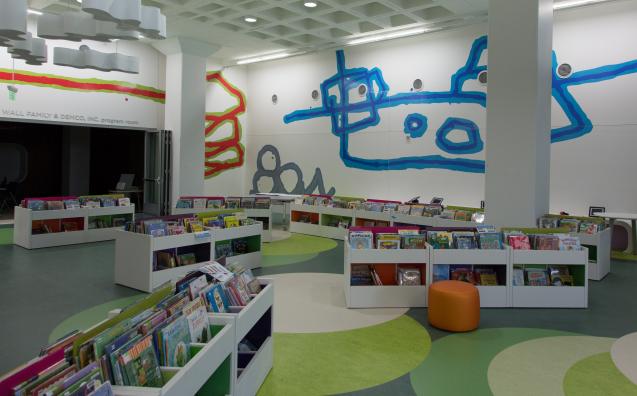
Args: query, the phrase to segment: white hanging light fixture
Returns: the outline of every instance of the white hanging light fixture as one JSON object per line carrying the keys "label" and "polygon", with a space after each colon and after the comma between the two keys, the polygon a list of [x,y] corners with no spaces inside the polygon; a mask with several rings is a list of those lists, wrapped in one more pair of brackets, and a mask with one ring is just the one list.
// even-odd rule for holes
{"label": "white hanging light fixture", "polygon": [[25,60],[27,64],[36,65],[40,65],[47,62],[47,48],[45,40],[40,38],[33,38],[31,33],[27,32],[21,40],[12,41],[11,45],[8,49],[8,53],[12,56],[13,59],[18,59]]}
{"label": "white hanging light fixture", "polygon": [[63,40],[79,42],[83,40],[90,40],[106,42],[113,40],[135,40],[139,39],[139,33],[135,31],[130,31],[120,30],[114,22],[106,22],[94,20],[92,15],[84,12],[67,12],[59,15],[46,13],[39,18],[38,25],[38,36],[43,38]]}
{"label": "white hanging light fixture", "polygon": [[27,32],[27,4],[26,0],[0,0],[0,41],[5,42],[8,40],[22,40]]}
{"label": "white hanging light fixture", "polygon": [[72,67],[80,69],[92,69],[106,72],[117,71],[134,74],[139,74],[139,62],[136,57],[115,53],[105,53],[90,49],[87,45],[83,45],[77,50],[68,48],[58,47],[54,48],[53,62],[55,65]]}
{"label": "white hanging light fixture", "polygon": [[138,29],[138,31],[148,38],[153,39],[166,39],[166,16],[161,13],[160,9],[156,7],[142,6],[141,9],[141,23]]}

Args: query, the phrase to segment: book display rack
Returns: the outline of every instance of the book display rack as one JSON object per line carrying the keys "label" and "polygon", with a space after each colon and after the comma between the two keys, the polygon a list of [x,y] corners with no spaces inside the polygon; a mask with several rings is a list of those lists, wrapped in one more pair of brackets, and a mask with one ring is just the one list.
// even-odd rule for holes
{"label": "book display rack", "polygon": [[272,210],[271,199],[268,197],[255,196],[247,197],[181,197],[178,201],[178,207],[172,209],[172,215],[215,213],[222,212],[225,208],[234,212],[241,211],[249,218],[263,223],[262,242],[270,243],[272,240],[271,226],[272,222]]}
{"label": "book display rack", "polygon": [[[570,251],[536,250],[519,250],[511,249],[510,267],[512,271],[511,302],[511,307],[558,308],[588,308],[588,251],[585,247],[580,250]],[[551,268],[567,268],[573,282],[572,286],[557,286],[531,285],[528,276],[536,270],[545,271],[551,271]]]}
{"label": "book display rack", "polygon": [[[355,245],[353,249],[348,238],[344,245],[344,276],[346,303],[348,308],[399,307],[427,307],[427,278],[429,271],[429,249],[425,246],[424,238],[418,248],[408,249],[356,248],[357,243],[352,241]],[[383,238],[381,234],[398,232],[398,228],[390,227],[379,227],[375,228],[355,227],[351,232],[362,233],[373,233],[379,240]],[[401,244],[400,237],[396,243]]]}
{"label": "book display rack", "polygon": [[48,210],[35,210],[17,205],[14,210],[14,244],[28,249],[32,249],[102,241],[115,239],[115,231],[124,227],[126,223],[134,221],[135,206],[119,206]]}
{"label": "book display rack", "polygon": [[[249,304],[244,307],[230,307],[230,313],[219,314],[219,316],[226,317],[233,321],[235,334],[234,353],[236,357],[233,363],[232,375],[234,380],[234,395],[241,396],[250,396],[255,395],[273,366],[273,319],[274,285],[270,279],[259,278],[259,282],[262,286],[261,292],[253,297]],[[246,342],[252,345],[254,350],[244,350],[243,346]]]}
{"label": "book display rack", "polygon": [[[148,292],[167,281],[177,279],[198,268],[204,263],[224,255],[228,256],[228,262],[241,264],[248,268],[255,268],[260,266],[261,258],[261,223],[223,229],[217,229],[207,228],[203,231],[172,235],[159,236],[119,230],[116,234],[115,265],[115,283]],[[234,254],[235,249],[240,245],[246,253]],[[220,245],[229,246],[230,250],[225,250],[217,249]]]}

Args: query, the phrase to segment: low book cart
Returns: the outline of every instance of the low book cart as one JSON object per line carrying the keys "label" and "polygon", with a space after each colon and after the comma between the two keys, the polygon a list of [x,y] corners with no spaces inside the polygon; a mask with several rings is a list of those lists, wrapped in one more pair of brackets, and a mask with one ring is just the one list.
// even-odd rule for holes
{"label": "low book cart", "polygon": [[510,250],[510,263],[512,269],[529,267],[542,268],[553,265],[567,265],[575,283],[575,286],[511,286],[511,307],[551,308],[588,308],[588,251],[585,247],[581,250],[573,251],[533,250]]}
{"label": "low book cart", "polygon": [[[344,270],[345,293],[347,308],[423,307],[427,307],[427,277],[430,260],[429,249],[352,249],[347,239],[344,244],[345,263]],[[352,265],[363,264],[375,265],[381,276],[395,274],[399,266],[420,268],[421,273],[421,285],[403,286],[394,284],[384,285],[351,285]]]}
{"label": "low book cart", "polygon": [[[241,396],[251,396],[255,395],[273,366],[273,319],[274,285],[271,279],[259,278],[262,288],[261,292],[253,297],[249,304],[244,307],[230,307],[230,313],[216,314],[219,316],[228,318],[233,321],[234,334],[234,353],[235,359],[232,365],[232,374],[234,381],[234,395]],[[247,340],[257,347],[257,351],[239,351],[239,345],[243,340]]]}
{"label": "low book cart", "polygon": [[473,269],[483,267],[489,267],[494,269],[498,279],[498,285],[488,286],[479,285],[475,286],[479,289],[481,307],[506,307],[510,306],[510,287],[511,283],[509,262],[510,256],[509,247],[503,249],[492,250],[484,249],[430,249],[431,255],[431,272],[428,277],[431,282],[434,282],[434,274],[439,266],[443,266],[449,270],[455,266],[469,268]]}
{"label": "low book cart", "polygon": [[[77,244],[111,240],[115,239],[116,231],[123,227],[95,228],[91,227],[98,219],[112,222],[112,218],[119,218],[128,221],[134,221],[135,206],[122,206],[35,211],[17,205],[14,209],[14,244],[28,249],[32,249]],[[52,232],[43,233],[33,233],[36,227],[45,227]],[[74,224],[74,231],[63,231],[64,223]]]}
{"label": "low book cart", "polygon": [[572,235],[579,237],[580,243],[588,249],[589,253],[588,280],[589,279],[598,281],[603,279],[610,271],[611,261],[611,239],[612,231],[609,227],[599,232],[593,234],[583,233],[573,233]]}
{"label": "low book cart", "polygon": [[247,217],[263,223],[262,240],[264,242],[272,242],[272,206],[268,209],[245,208],[231,209],[222,209],[200,208],[172,208],[172,214],[175,215],[191,214],[218,213],[224,213],[239,212],[244,213]]}
{"label": "low book cart", "polygon": [[[250,238],[255,239],[247,244],[254,250],[246,254],[228,257],[228,262],[235,262],[250,268],[260,267],[261,257],[261,223],[251,225],[222,229],[210,229],[202,232],[154,237],[150,235],[120,230],[116,232],[115,263],[114,277],[115,283],[143,291],[148,292],[168,281],[175,280],[200,267],[204,264],[215,258],[215,245],[220,242],[224,243],[240,238]],[[158,252],[175,252],[176,255],[186,253],[193,253],[197,262],[193,264],[160,269],[156,268]]]}
{"label": "low book cart", "polygon": [[208,343],[190,343],[190,354],[194,354],[184,367],[160,367],[164,381],[164,386],[160,388],[124,386],[113,386],[113,394],[117,396],[172,396],[195,395],[216,396],[235,395],[234,388],[232,362],[236,359],[234,344],[235,329],[234,322],[231,318],[223,317],[217,314],[209,314],[213,337]]}

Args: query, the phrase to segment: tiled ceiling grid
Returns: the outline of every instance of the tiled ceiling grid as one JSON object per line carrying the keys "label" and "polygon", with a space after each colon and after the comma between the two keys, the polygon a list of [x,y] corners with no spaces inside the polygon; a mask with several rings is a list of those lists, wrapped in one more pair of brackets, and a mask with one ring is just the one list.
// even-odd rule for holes
{"label": "tiled ceiling grid", "polygon": [[[143,3],[160,7],[167,16],[169,27],[174,26],[179,30],[179,26],[185,24],[210,24],[227,31],[229,35],[242,35],[288,49],[299,50],[313,50],[340,45],[353,36],[376,33],[386,30],[391,30],[423,25],[436,27],[469,23],[471,19],[486,17],[486,8],[483,1],[463,0],[319,0],[315,8],[304,7],[302,0],[151,0]],[[255,17],[257,21],[252,23],[245,22],[244,17]]]}

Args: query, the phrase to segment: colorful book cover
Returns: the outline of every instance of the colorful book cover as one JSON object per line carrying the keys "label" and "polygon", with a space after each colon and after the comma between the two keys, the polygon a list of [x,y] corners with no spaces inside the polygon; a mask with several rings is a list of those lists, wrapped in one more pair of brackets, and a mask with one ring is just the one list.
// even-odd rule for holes
{"label": "colorful book cover", "polygon": [[62,201],[53,200],[51,201],[47,201],[47,210],[63,210],[64,208],[64,202]]}
{"label": "colorful book cover", "polygon": [[205,304],[201,298],[198,297],[184,308],[183,313],[188,323],[191,338],[191,342],[200,343],[207,343],[211,338],[211,333],[208,315]]}
{"label": "colorful book cover", "polygon": [[432,280],[434,282],[446,280],[449,280],[450,274],[450,266],[446,264],[437,264],[432,266],[433,269]]}
{"label": "colorful book cover", "polygon": [[187,319],[183,316],[181,316],[161,330],[164,347],[164,354],[162,364],[166,366],[175,367],[182,367],[188,362],[189,356],[190,333]]}
{"label": "colorful book cover", "polygon": [[118,198],[118,206],[127,207],[131,206],[130,199],[131,198],[125,197],[123,198]]}
{"label": "colorful book cover", "polygon": [[229,305],[227,297],[221,285],[216,283],[206,294],[206,298],[213,312],[222,313],[227,312]]}
{"label": "colorful book cover", "polygon": [[223,199],[208,199],[207,204],[207,208],[212,209],[219,209],[223,208],[224,203]]}
{"label": "colorful book cover", "polygon": [[512,280],[513,286],[524,286],[525,284],[524,277],[524,273],[523,269],[519,268],[514,268],[513,271],[513,278]]}
{"label": "colorful book cover", "polygon": [[480,249],[502,249],[502,243],[501,234],[498,232],[480,232],[478,235],[479,239]]}
{"label": "colorful book cover", "polygon": [[530,244],[529,237],[526,235],[509,235],[508,238],[509,245],[510,245],[512,249],[521,250],[530,250]]}
{"label": "colorful book cover", "polygon": [[409,214],[413,216],[423,216],[425,205],[421,204],[413,204],[412,206],[411,204],[410,212]]}
{"label": "colorful book cover", "polygon": [[498,286],[498,282],[496,273],[491,272],[482,272],[478,274],[479,276],[479,280],[481,285],[486,286]]}
{"label": "colorful book cover", "polygon": [[196,209],[205,209],[207,205],[207,199],[205,198],[194,198],[193,201],[193,208]]}
{"label": "colorful book cover", "polygon": [[530,286],[548,286],[548,279],[546,270],[531,268],[525,269],[529,287]]}
{"label": "colorful book cover", "polygon": [[64,200],[64,205],[66,209],[72,209],[70,210],[82,208],[81,207],[79,200],[75,199]]}
{"label": "colorful book cover", "polygon": [[426,236],[423,234],[419,234],[417,235],[406,235],[402,236],[402,249],[426,249]]}
{"label": "colorful book cover", "polygon": [[193,203],[192,199],[179,199],[176,204],[176,208],[189,209],[193,208]]}
{"label": "colorful book cover", "polygon": [[208,285],[206,275],[202,275],[192,280],[188,285],[189,292],[191,300],[195,300],[199,294],[200,291]]}
{"label": "colorful book cover", "polygon": [[132,346],[132,347],[120,355],[119,360],[125,374],[128,379],[129,385],[147,387],[161,387],[163,384],[161,373],[160,373],[158,361],[153,348],[152,337],[147,335]]}
{"label": "colorful book cover", "polygon": [[229,209],[236,209],[240,207],[241,198],[237,197],[227,197],[225,201],[225,207]]}
{"label": "colorful book cover", "polygon": [[29,200],[27,203],[27,208],[36,211],[46,210],[46,205],[45,201],[41,200]]}
{"label": "colorful book cover", "polygon": [[352,249],[373,249],[373,233],[370,231],[350,231],[349,236],[349,241]]}
{"label": "colorful book cover", "polygon": [[228,217],[224,217],[224,224],[226,228],[238,227],[240,226],[239,222],[235,216],[226,216]]}

